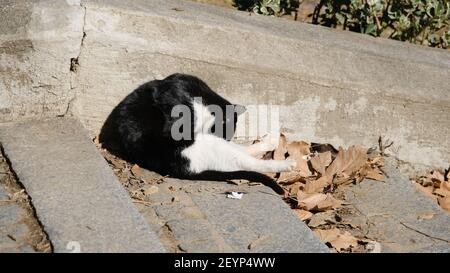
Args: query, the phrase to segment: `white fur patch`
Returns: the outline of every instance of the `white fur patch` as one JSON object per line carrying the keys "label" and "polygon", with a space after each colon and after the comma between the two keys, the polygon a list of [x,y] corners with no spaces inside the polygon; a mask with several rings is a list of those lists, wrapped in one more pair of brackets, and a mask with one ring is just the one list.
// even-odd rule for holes
{"label": "white fur patch", "polygon": [[194,134],[196,135],[200,133],[204,133],[206,134],[211,127],[212,127],[215,121],[215,118],[205,105],[204,105],[200,102],[194,101],[193,104],[195,118],[194,125]]}
{"label": "white fur patch", "polygon": [[297,162],[290,160],[261,160],[254,157],[249,153],[258,152],[262,152],[268,149],[273,149],[274,145],[279,143],[272,143],[270,137],[263,142],[252,149],[227,141],[224,139],[208,133],[208,132],[214,124],[215,118],[205,105],[200,102],[194,100],[193,104],[195,119],[194,128],[195,140],[193,144],[182,151],[182,155],[190,161],[189,170],[194,173],[199,173],[205,171],[221,171],[225,172],[240,171],[271,172],[280,172],[293,170]]}
{"label": "white fur patch", "polygon": [[214,135],[199,133],[191,146],[182,151],[182,155],[190,160],[189,170],[194,173],[199,173],[205,171],[221,171],[225,172],[240,171],[271,172],[276,172],[291,171],[296,166],[296,162],[291,160],[260,160],[248,154],[245,147],[239,145],[225,140]]}

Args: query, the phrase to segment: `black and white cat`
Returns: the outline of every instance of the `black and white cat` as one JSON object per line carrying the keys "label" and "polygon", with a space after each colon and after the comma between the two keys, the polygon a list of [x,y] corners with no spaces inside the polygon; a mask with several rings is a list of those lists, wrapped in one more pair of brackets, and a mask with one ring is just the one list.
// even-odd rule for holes
{"label": "black and white cat", "polygon": [[[165,175],[188,179],[220,179],[224,174],[250,172],[261,173],[291,171],[295,166],[295,161],[285,160],[262,160],[255,157],[276,148],[279,139],[268,136],[261,142],[250,146],[241,146],[230,141],[235,131],[238,115],[245,111],[244,107],[230,103],[209,88],[206,83],[194,76],[182,74],[174,74],[162,80],[155,80],[143,84],[126,97],[110,114],[102,129],[99,141],[105,144],[114,143],[119,149],[122,157],[141,166]],[[189,110],[189,115],[174,115],[174,108],[182,106]],[[212,106],[218,107],[225,114],[219,115],[214,112]],[[183,124],[178,130],[174,130],[174,125]],[[184,134],[182,139],[179,134],[174,138],[174,132]]]}

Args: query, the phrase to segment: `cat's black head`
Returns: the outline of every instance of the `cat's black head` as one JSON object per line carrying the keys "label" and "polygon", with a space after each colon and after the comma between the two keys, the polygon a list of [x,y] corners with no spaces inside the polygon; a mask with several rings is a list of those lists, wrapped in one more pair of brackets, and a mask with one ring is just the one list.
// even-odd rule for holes
{"label": "cat's black head", "polygon": [[[214,123],[210,129],[210,133],[227,140],[231,140],[235,133],[239,114],[240,115],[246,111],[246,109],[244,106],[235,104],[227,104],[221,107],[220,108],[223,114],[218,114],[213,111],[211,111],[214,117]],[[208,106],[208,110],[215,107]]]}

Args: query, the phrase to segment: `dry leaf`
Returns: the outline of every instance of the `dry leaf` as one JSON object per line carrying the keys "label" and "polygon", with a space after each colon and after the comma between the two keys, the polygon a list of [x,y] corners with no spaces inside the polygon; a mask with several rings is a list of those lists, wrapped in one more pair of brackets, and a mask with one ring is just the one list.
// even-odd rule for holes
{"label": "dry leaf", "polygon": [[134,164],[131,169],[132,174],[135,176],[140,176],[141,171],[139,166],[136,164]]}
{"label": "dry leaf", "polygon": [[314,230],[315,234],[319,237],[322,242],[328,243],[339,252],[346,250],[350,248],[355,247],[358,245],[358,239],[350,234],[350,233],[346,231],[342,232],[338,229],[336,228],[332,228],[334,229],[324,230],[318,229]]}
{"label": "dry leaf", "polygon": [[438,198],[438,202],[441,207],[445,210],[450,211],[450,196],[446,196],[448,197],[444,197]]}
{"label": "dry leaf", "polygon": [[300,219],[304,221],[310,219],[313,215],[314,214],[310,212],[305,210],[299,209],[294,209],[294,211]]}
{"label": "dry leaf", "polygon": [[340,146],[338,154],[336,158],[326,170],[326,175],[332,176],[337,173],[343,173],[348,176],[354,173],[364,166],[367,161],[367,154],[365,150],[358,146],[352,146],[345,150]]}
{"label": "dry leaf", "polygon": [[311,194],[307,194],[301,191],[298,191],[297,196],[298,203],[298,207],[302,208],[309,211],[316,207],[320,202],[325,200],[327,196],[326,194],[318,193]]}
{"label": "dry leaf", "polygon": [[285,160],[286,156],[285,155],[287,152],[287,142],[286,137],[282,134],[281,134],[279,139],[279,143],[277,148],[275,150],[273,155],[273,159],[276,160]]}
{"label": "dry leaf", "polygon": [[312,167],[318,172],[321,174],[324,174],[325,172],[326,167],[330,164],[332,160],[330,151],[328,151],[324,153],[320,153],[311,158],[310,162],[311,162]]}
{"label": "dry leaf", "polygon": [[310,154],[310,149],[311,145],[309,143],[302,141],[293,141],[287,145],[287,151],[289,154],[289,155],[297,157],[301,155],[302,156]]}
{"label": "dry leaf", "polygon": [[336,218],[335,213],[334,211],[325,211],[327,212],[323,212],[317,213],[313,215],[312,216],[308,224],[309,227],[313,227],[314,228],[325,224],[334,223],[336,222]]}
{"label": "dry leaf", "polygon": [[309,194],[299,191],[298,195],[298,204],[299,208],[304,209],[310,211],[323,211],[334,208],[338,208],[342,205],[342,201],[335,199],[331,194],[327,194],[319,193]]}
{"label": "dry leaf", "polygon": [[450,193],[450,182],[446,181],[442,181],[440,185],[440,189],[443,190],[449,191]]}
{"label": "dry leaf", "polygon": [[444,175],[439,172],[440,171],[435,170],[431,172],[430,175],[431,180],[434,181],[432,180],[443,181],[441,182],[445,181],[444,176]]}
{"label": "dry leaf", "polygon": [[376,156],[372,158],[371,158],[370,162],[372,165],[376,165],[382,167],[380,166],[384,166],[384,157],[378,155]]}
{"label": "dry leaf", "polygon": [[366,174],[365,177],[369,179],[378,180],[376,181],[381,181],[385,180],[385,176],[379,170],[373,169],[369,169]]}
{"label": "dry leaf", "polygon": [[322,192],[322,191],[324,188],[332,183],[332,178],[331,178],[327,176],[323,176],[318,179],[313,181],[308,181],[305,186],[304,191],[307,193],[313,193]]}
{"label": "dry leaf", "polygon": [[304,177],[300,172],[293,171],[291,172],[282,172],[277,180],[278,183],[283,184],[292,184],[299,181]]}
{"label": "dry leaf", "polygon": [[439,189],[435,189],[433,193],[440,196],[445,197],[446,197],[450,196],[450,191],[446,190],[447,189],[437,188]]}
{"label": "dry leaf", "polygon": [[303,157],[303,155],[297,154],[295,156],[291,155],[286,159],[293,160],[295,160],[297,163],[295,170],[299,172],[299,174],[303,177],[307,177],[312,175],[311,171],[309,169],[308,162]]}
{"label": "dry leaf", "polygon": [[325,211],[331,209],[335,209],[341,207],[342,203],[343,203],[342,201],[335,198],[330,194],[327,194],[326,198],[322,201],[318,203],[317,208],[318,211]]}

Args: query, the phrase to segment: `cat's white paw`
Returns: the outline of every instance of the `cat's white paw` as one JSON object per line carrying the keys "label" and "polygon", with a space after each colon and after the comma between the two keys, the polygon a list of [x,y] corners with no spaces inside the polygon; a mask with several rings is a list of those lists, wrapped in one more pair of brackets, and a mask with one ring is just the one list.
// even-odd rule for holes
{"label": "cat's white paw", "polygon": [[287,167],[285,171],[292,171],[296,168],[297,164],[298,163],[294,160],[285,160]]}
{"label": "cat's white paw", "polygon": [[295,168],[297,164],[295,160],[273,160],[272,163],[272,168],[271,172],[286,172],[293,171]]}

